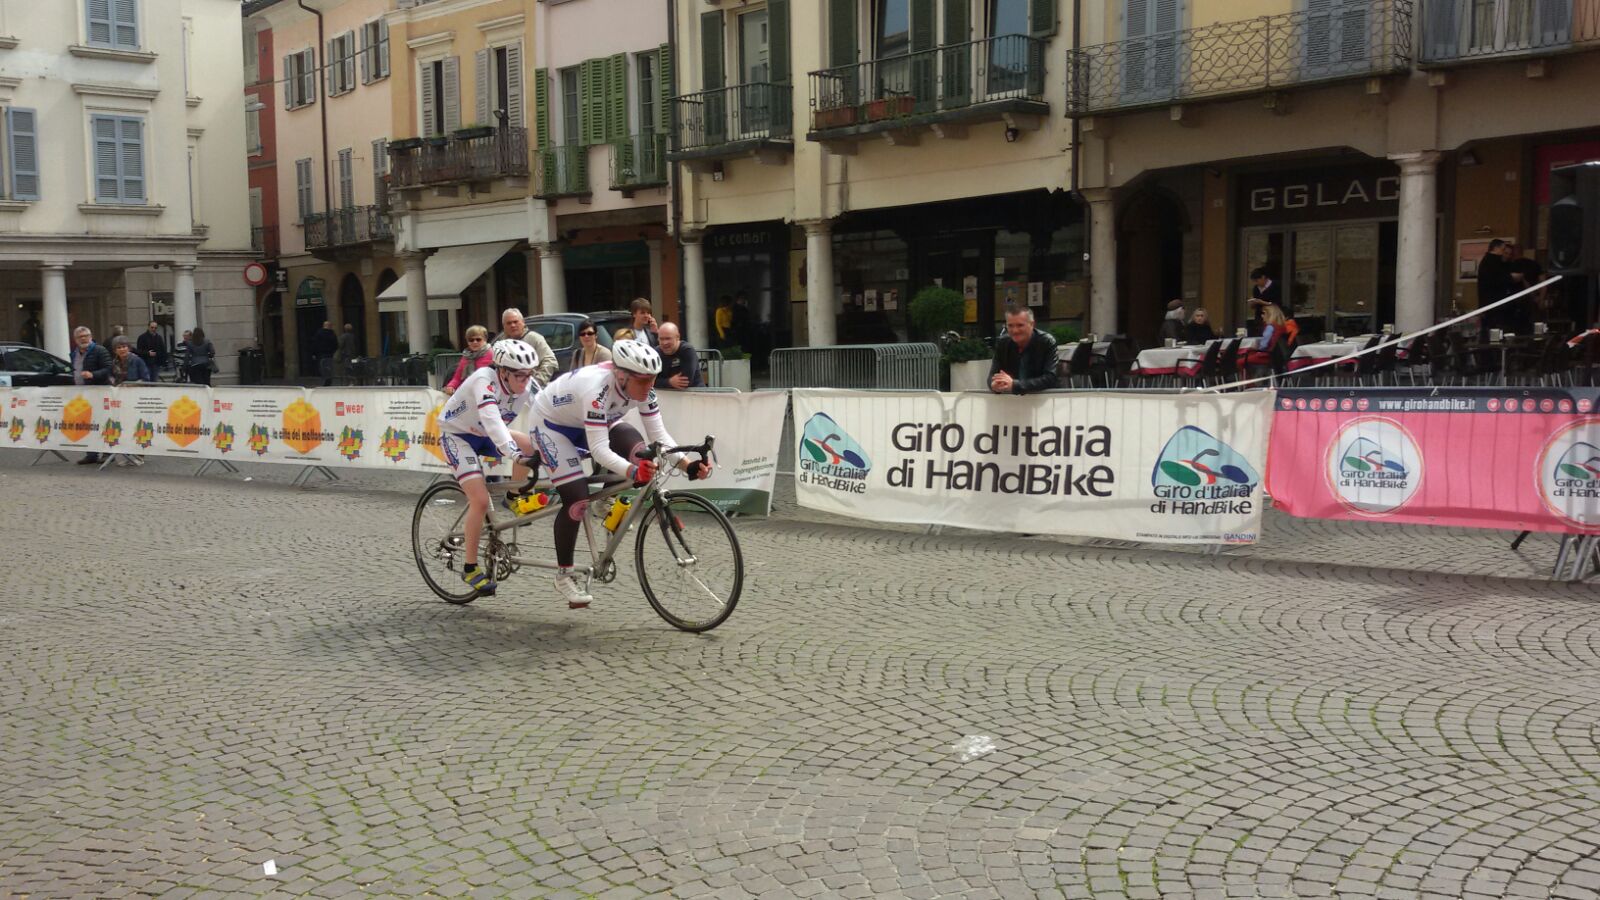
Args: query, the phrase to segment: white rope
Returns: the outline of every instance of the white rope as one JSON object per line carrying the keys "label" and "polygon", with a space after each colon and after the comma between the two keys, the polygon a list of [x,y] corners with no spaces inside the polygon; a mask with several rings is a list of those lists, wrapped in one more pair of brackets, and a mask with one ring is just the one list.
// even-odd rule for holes
{"label": "white rope", "polygon": [[1362,356],[1382,350],[1386,347],[1423,337],[1433,332],[1450,327],[1518,299],[1561,280],[1562,276],[1552,276],[1546,280],[1488,305],[1419,331],[1386,340],[1352,354],[1319,362],[1282,375],[1277,374],[1199,389],[1202,392],[1222,391],[1262,382],[1272,381],[1291,375],[1298,376],[1320,368],[1347,363]]}

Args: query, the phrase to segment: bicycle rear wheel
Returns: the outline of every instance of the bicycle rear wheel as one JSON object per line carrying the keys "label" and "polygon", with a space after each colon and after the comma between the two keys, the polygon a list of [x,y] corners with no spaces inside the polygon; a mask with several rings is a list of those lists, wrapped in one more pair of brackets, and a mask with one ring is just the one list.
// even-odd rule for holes
{"label": "bicycle rear wheel", "polygon": [[735,608],[742,591],[743,566],[741,550],[730,522],[714,504],[694,494],[659,494],[638,526],[635,551],[636,566],[643,593],[656,612],[673,627],[690,632],[706,632],[724,622]]}
{"label": "bicycle rear wheel", "polygon": [[[478,592],[461,581],[461,573],[465,563],[465,541],[464,526],[468,510],[468,500],[455,481],[437,483],[424,491],[415,508],[412,527],[413,552],[421,575],[432,591],[451,604],[467,604],[478,598]],[[487,565],[489,529],[486,525],[481,536],[478,557],[480,564]]]}

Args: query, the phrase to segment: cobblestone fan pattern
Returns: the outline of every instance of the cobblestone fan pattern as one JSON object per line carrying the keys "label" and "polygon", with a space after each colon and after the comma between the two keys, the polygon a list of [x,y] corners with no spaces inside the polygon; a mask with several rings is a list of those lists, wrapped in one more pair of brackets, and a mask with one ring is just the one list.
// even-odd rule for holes
{"label": "cobblestone fan pattern", "polygon": [[[0,454],[0,705],[0,896],[349,895],[851,897],[1600,897],[1600,590],[1448,572],[1451,561],[1521,573],[1549,566],[1549,540],[1512,557],[1500,535],[1307,527],[1339,548],[1303,547],[1298,561],[1088,546],[970,534],[933,536],[783,515],[738,523],[750,574],[742,606],[724,627],[703,637],[672,632],[647,607],[628,567],[587,612],[560,608],[542,578],[523,573],[492,599],[453,608],[426,592],[411,561],[407,525],[418,480],[289,489],[287,468],[247,467],[243,476],[182,478],[180,463],[103,473]],[[1362,537],[1412,542],[1413,567],[1359,568]],[[1405,561],[1406,547],[1374,546],[1373,557]]]}

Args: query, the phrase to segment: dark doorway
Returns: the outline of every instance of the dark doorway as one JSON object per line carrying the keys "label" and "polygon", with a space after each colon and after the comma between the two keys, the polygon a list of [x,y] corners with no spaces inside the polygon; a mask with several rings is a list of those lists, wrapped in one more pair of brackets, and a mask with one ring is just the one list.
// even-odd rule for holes
{"label": "dark doorway", "polygon": [[263,314],[260,330],[265,370],[263,374],[267,377],[277,378],[283,376],[284,368],[282,306],[282,294],[277,291],[267,291],[262,302]]}
{"label": "dark doorway", "polygon": [[[353,326],[359,347],[365,348],[366,325],[364,292],[359,279],[354,273],[348,273],[342,281],[340,288],[339,299],[343,323]],[[339,330],[342,336],[343,328],[342,324]]]}
{"label": "dark doorway", "polygon": [[1118,327],[1141,348],[1159,343],[1160,327],[1170,301],[1182,297],[1183,236],[1185,229],[1185,212],[1180,202],[1163,188],[1149,188],[1133,197],[1119,215],[1117,241],[1119,300]]}
{"label": "dark doorway", "polygon": [[313,339],[328,317],[328,309],[324,304],[315,306],[297,306],[296,311],[297,341],[299,352],[299,376],[310,377],[319,375],[317,362],[313,353]]}

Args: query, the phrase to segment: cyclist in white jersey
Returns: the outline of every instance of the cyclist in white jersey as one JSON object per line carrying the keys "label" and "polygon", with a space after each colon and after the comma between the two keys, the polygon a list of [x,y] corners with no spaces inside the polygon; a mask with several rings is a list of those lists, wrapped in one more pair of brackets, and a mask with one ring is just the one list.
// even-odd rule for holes
{"label": "cyclist in white jersey", "polygon": [[[663,363],[658,352],[643,342],[622,339],[612,346],[613,362],[587,366],[560,376],[539,393],[533,405],[534,441],[548,475],[561,496],[564,511],[555,517],[554,533],[558,567],[555,587],[571,608],[585,608],[592,599],[573,574],[574,548],[587,501],[588,483],[580,461],[585,450],[600,468],[631,478],[636,485],[648,482],[655,473],[655,461],[638,457],[647,444],[636,428],[619,421],[630,408],[638,410],[650,441],[669,446],[676,444],[663,424],[653,387]],[[691,479],[703,478],[712,471],[709,461],[691,462],[675,454],[668,461],[685,470]]]}
{"label": "cyclist in white jersey", "polygon": [[529,458],[535,452],[528,434],[511,431],[508,426],[519,414],[531,411],[536,391],[531,380],[539,360],[532,346],[520,340],[509,339],[496,342],[492,349],[493,366],[475,370],[448,399],[439,418],[442,452],[470,505],[464,527],[466,546],[462,580],[484,596],[492,596],[497,588],[490,570],[480,569],[477,558],[482,531],[491,502],[484,478],[482,458]]}

